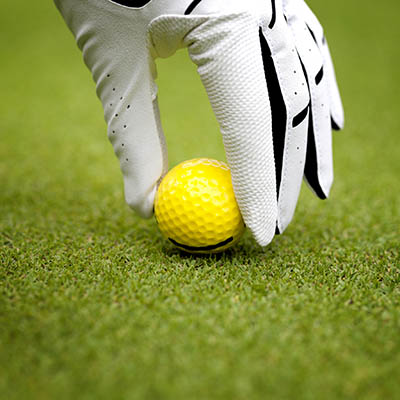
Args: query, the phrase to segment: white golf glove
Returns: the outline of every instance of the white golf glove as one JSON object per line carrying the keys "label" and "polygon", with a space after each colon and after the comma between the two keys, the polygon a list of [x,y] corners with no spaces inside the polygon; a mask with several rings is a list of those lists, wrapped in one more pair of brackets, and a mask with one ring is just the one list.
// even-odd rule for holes
{"label": "white golf glove", "polygon": [[108,136],[120,161],[127,203],[143,217],[151,217],[153,210],[153,202],[158,183],[167,170],[167,153],[158,110],[157,97],[155,58],[172,56],[178,48],[187,47],[191,58],[197,67],[220,127],[237,200],[245,222],[258,243],[264,246],[270,242],[276,232],[282,232],[291,220],[296,206],[303,175],[315,193],[323,199],[328,196],[333,177],[331,135],[331,126],[338,129],[343,127],[343,111],[328,47],[321,26],[303,0],[54,0],[74,36],[97,85],[97,93],[102,102],[108,127]]}

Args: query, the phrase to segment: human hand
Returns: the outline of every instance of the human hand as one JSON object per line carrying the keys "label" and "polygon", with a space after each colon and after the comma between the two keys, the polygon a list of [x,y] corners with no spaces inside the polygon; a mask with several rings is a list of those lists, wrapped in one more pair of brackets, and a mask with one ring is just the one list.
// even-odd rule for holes
{"label": "human hand", "polygon": [[191,58],[197,67],[220,127],[237,200],[246,225],[260,245],[268,245],[276,231],[282,232],[291,220],[296,206],[303,173],[315,193],[322,198],[327,198],[333,177],[331,138],[331,121],[335,128],[343,127],[343,112],[328,48],[320,25],[303,0],[229,0],[69,0],[54,0],[74,36],[97,85],[97,93],[103,105],[109,138],[119,159],[124,178],[125,196],[128,204],[143,217],[151,217],[157,184],[167,171],[167,153],[158,110],[155,58],[172,56],[178,48],[187,47]]}

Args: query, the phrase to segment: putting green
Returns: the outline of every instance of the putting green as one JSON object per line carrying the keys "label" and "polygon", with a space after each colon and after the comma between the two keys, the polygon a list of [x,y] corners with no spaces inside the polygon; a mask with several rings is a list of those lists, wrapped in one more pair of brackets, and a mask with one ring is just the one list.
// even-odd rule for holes
{"label": "putting green", "polygon": [[[399,202],[400,172],[398,70],[400,55],[397,44],[399,4],[394,0],[379,4],[370,0],[360,3],[341,0],[327,2],[309,1],[323,23],[335,61],[346,112],[346,131],[334,134],[335,181],[330,200],[320,202],[304,186],[294,220],[285,233],[264,250],[258,247],[247,233],[235,248],[221,255],[198,257],[182,255],[161,237],[154,220],[144,221],[133,215],[124,202],[119,165],[108,142],[100,102],[96,99],[94,85],[72,38],[51,1],[22,2],[2,0],[0,16],[2,60],[0,66],[0,399],[14,400],[77,399],[305,399],[399,399],[398,367],[400,362],[400,315]],[[195,157],[225,158],[217,126],[196,72],[183,50],[173,58],[158,61],[161,113],[169,147],[170,166]]]}

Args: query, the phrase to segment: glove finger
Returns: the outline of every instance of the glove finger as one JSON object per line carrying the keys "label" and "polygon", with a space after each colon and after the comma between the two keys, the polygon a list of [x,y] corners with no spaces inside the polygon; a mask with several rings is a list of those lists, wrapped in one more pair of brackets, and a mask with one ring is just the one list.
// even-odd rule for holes
{"label": "glove finger", "polygon": [[[317,30],[319,26],[321,32],[316,33],[310,29],[303,19],[299,18],[300,12],[296,9],[290,10],[288,6],[285,10],[288,19],[288,23],[292,31],[296,43],[296,47],[301,60],[303,70],[306,76],[310,93],[311,103],[309,118],[307,149],[305,172],[305,178],[310,187],[319,198],[324,199],[328,197],[333,180],[333,166],[332,149],[331,126],[330,103],[328,78],[325,73],[324,58],[321,52],[316,39],[318,35],[322,38],[322,29],[318,23]],[[300,4],[305,4],[302,0],[290,3]]]}
{"label": "glove finger", "polygon": [[[246,224],[259,244],[266,245],[271,241],[275,233],[277,217],[277,200],[274,156],[273,147],[270,104],[264,74],[260,46],[258,21],[249,15],[238,15],[210,21],[188,35],[187,40],[191,42],[189,50],[192,59],[198,66],[198,70],[221,129],[228,162],[231,168],[232,178],[238,203]],[[205,39],[202,35],[207,32],[213,39]],[[228,30],[232,29],[230,37],[223,37]]]}
{"label": "glove finger", "polygon": [[330,104],[331,118],[332,128],[336,130],[342,130],[344,127],[344,111],[340,94],[335,74],[334,66],[332,60],[329,49],[328,44],[325,37],[323,37],[322,52],[324,59],[324,68],[327,79],[329,92]]}
{"label": "glove finger", "polygon": [[[129,67],[125,64],[131,58],[125,54],[123,61],[119,60],[113,69],[114,80],[113,87],[109,93],[111,97],[103,94],[103,104],[106,109],[109,101],[112,111],[106,110],[106,120],[108,124],[108,135],[116,154],[119,159],[124,180],[125,198],[128,205],[143,217],[150,217],[153,212],[153,204],[158,182],[168,169],[167,152],[165,139],[161,124],[157,96],[157,89],[147,63],[135,64],[133,58]],[[131,68],[136,64],[136,68],[133,72]],[[138,55],[137,50],[133,53]],[[116,101],[117,106],[113,107]]]}
{"label": "glove finger", "polygon": [[57,1],[57,5],[83,52],[85,63],[91,71],[96,84],[98,96],[102,103],[107,124],[109,138],[119,159],[124,181],[126,202],[143,217],[151,217],[153,208],[153,203],[158,181],[167,168],[167,157],[164,137],[160,124],[157,101],[157,89],[154,82],[155,66],[149,54],[146,35],[143,28],[133,20],[133,14],[126,15],[125,9],[110,2],[89,3],[78,1]]}
{"label": "glove finger", "polygon": [[296,8],[298,14],[306,23],[310,33],[320,50],[324,60],[324,67],[323,72],[326,77],[327,81],[329,96],[332,128],[336,130],[341,130],[344,126],[344,112],[340,94],[337,82],[333,63],[326,38],[324,35],[323,29],[316,16],[303,0],[291,0]]}
{"label": "glove finger", "polygon": [[231,169],[232,181],[236,197],[246,225],[260,245],[267,245],[274,237],[277,215],[277,200],[275,178],[275,169],[272,138],[270,105],[265,80],[260,47],[258,20],[246,12],[226,15],[192,16],[181,17],[177,16],[167,16],[159,18],[150,25],[154,36],[164,38],[170,32],[180,30],[187,32],[184,36],[183,45],[187,47],[191,58],[198,67],[198,71],[221,129],[228,163]]}
{"label": "glove finger", "polygon": [[296,206],[301,186],[304,170],[306,151],[309,107],[310,99],[306,81],[290,30],[284,18],[280,1],[275,1],[276,13],[269,23],[264,24],[260,33],[261,46],[263,55],[265,75],[271,104],[272,116],[272,124],[278,195],[278,209],[277,232],[282,233],[292,219]]}

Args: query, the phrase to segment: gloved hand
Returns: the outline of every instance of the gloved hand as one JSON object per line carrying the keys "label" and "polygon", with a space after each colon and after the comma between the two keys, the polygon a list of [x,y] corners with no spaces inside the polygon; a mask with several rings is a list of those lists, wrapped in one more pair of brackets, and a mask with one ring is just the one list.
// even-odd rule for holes
{"label": "gloved hand", "polygon": [[74,35],[97,85],[97,93],[102,102],[108,127],[108,136],[120,161],[124,181],[126,202],[143,217],[151,217],[157,184],[167,171],[167,153],[158,111],[155,58],[172,56],[178,48],[187,47],[192,60],[196,64],[221,130],[236,197],[245,222],[259,244],[266,245],[271,241],[276,231],[282,232],[291,220],[295,209],[303,175],[315,193],[323,199],[328,196],[333,177],[331,139],[331,120],[334,128],[343,127],[343,111],[328,47],[320,24],[302,0],[54,0],[57,6]]}

